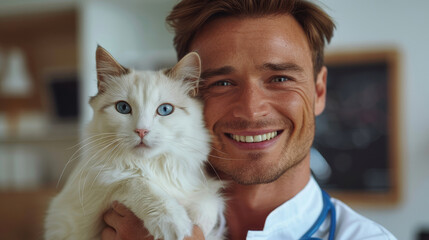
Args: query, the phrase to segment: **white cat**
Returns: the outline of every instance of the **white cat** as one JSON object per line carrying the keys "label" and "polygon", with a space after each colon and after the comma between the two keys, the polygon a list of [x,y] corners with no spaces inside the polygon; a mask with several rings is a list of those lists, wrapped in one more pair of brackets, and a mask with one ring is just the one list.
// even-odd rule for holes
{"label": "white cat", "polygon": [[194,224],[200,227],[207,239],[223,239],[220,221],[225,204],[219,192],[223,183],[207,176],[204,170],[210,148],[210,138],[203,121],[201,102],[195,97],[197,89],[200,70],[200,59],[197,53],[189,53],[169,71],[135,71],[124,68],[104,49],[99,45],[96,52],[98,87],[98,94],[89,101],[95,113],[86,131],[86,138],[83,142],[81,160],[70,176],[64,188],[53,200],[48,210],[45,225],[45,240],[72,239],[80,240],[91,239],[99,239],[101,230],[104,226],[102,216],[115,200],[127,206],[138,217],[143,220],[144,225],[155,239],[181,239],[191,234]]}

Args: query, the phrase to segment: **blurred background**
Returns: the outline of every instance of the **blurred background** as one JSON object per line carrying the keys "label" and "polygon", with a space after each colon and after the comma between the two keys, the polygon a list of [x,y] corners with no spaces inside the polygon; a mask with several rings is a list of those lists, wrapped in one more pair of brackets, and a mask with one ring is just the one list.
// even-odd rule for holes
{"label": "blurred background", "polygon": [[[95,51],[97,43],[104,47],[124,65],[144,69],[156,69],[173,65],[176,61],[172,41],[173,36],[165,24],[165,18],[177,0],[132,0],[124,1],[81,0],[0,0],[0,239],[42,239],[44,212],[48,202],[65,182],[59,179],[62,174],[66,177],[73,164],[63,170],[69,160],[74,158],[73,154],[79,141],[79,133],[92,116],[87,100],[96,93]],[[429,131],[429,112],[426,106],[429,102],[429,60],[429,31],[426,26],[429,21],[429,2],[418,0],[403,1],[399,0],[359,1],[331,0],[320,0],[319,4],[335,19],[337,29],[326,54],[353,53],[390,50],[396,53],[396,94],[389,100],[396,113],[387,116],[394,119],[395,127],[385,130],[395,132],[394,156],[395,162],[395,185],[397,192],[394,200],[381,198],[367,202],[363,196],[356,202],[351,197],[342,199],[360,213],[382,224],[400,239],[423,239],[424,232],[429,230]],[[377,177],[377,172],[371,174]]]}

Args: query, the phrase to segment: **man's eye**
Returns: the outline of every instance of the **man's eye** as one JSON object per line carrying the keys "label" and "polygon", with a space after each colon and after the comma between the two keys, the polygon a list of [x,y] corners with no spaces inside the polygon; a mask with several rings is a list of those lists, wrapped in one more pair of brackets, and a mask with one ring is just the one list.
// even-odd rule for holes
{"label": "man's eye", "polygon": [[212,86],[229,86],[232,84],[230,82],[226,81],[218,81],[214,83],[213,82]]}
{"label": "man's eye", "polygon": [[289,78],[287,77],[281,76],[277,76],[272,78],[272,82],[285,82],[289,80]]}

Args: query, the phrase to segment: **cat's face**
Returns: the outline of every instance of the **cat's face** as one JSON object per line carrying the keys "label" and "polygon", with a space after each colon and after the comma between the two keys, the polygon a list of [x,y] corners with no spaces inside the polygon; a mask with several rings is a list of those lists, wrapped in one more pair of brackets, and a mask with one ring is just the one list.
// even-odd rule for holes
{"label": "cat's face", "polygon": [[[98,76],[99,80],[99,93],[90,100],[94,111],[94,116],[90,129],[102,137],[111,134],[113,143],[109,148],[118,148],[122,154],[130,153],[139,157],[150,158],[156,155],[169,152],[173,153],[186,149],[191,149],[197,147],[197,142],[208,141],[202,118],[202,108],[200,102],[190,95],[196,85],[184,80],[187,77],[183,71],[189,71],[190,76],[195,76],[194,68],[189,68],[195,63],[192,59],[188,62],[180,63],[169,72],[168,76],[161,71],[157,72],[149,71],[135,71],[126,69],[119,65],[115,66],[107,66],[106,60],[99,69],[117,69]],[[117,63],[110,61],[111,65]]]}

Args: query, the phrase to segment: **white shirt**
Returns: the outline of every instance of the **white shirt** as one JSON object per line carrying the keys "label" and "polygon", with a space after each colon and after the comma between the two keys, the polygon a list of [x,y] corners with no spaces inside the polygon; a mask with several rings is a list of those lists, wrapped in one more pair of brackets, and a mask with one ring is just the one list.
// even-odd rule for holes
{"label": "white shirt", "polygon": [[[263,231],[248,231],[246,239],[249,240],[298,240],[309,230],[321,213],[323,206],[323,200],[321,190],[312,176],[305,188],[294,197],[277,208],[269,214],[265,222]],[[358,214],[342,202],[333,198],[331,199],[336,211],[336,228],[335,239],[338,240],[366,239],[371,240],[397,240],[390,232],[380,225]],[[324,239],[328,239],[330,224],[330,214],[312,237]]]}

